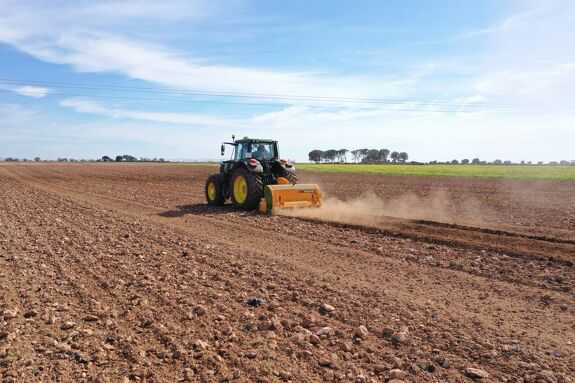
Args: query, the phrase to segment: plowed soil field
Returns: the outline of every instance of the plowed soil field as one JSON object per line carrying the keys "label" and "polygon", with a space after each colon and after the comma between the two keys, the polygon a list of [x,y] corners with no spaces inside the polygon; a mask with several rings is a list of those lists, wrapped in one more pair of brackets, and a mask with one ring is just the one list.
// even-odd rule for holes
{"label": "plowed soil field", "polygon": [[[575,182],[478,180],[301,172],[301,182],[319,182],[332,205],[348,209],[356,204],[367,218],[336,214],[299,217],[271,216],[235,211],[231,207],[209,208],[204,203],[204,180],[214,167],[170,165],[112,164],[25,164],[0,166],[0,369],[2,382],[391,382],[575,382]],[[370,214],[369,203],[381,205]]]}

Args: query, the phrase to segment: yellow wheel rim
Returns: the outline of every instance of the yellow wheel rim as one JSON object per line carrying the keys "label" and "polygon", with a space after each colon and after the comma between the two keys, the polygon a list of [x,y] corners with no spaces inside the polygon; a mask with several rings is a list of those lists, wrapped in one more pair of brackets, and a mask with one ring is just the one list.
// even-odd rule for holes
{"label": "yellow wheel rim", "polygon": [[243,176],[237,176],[234,181],[233,190],[234,195],[236,202],[240,203],[240,204],[244,203],[247,197],[248,193],[247,181],[246,180]]}
{"label": "yellow wheel rim", "polygon": [[214,201],[216,198],[216,187],[214,183],[212,182],[211,181],[208,185],[208,198],[212,201]]}

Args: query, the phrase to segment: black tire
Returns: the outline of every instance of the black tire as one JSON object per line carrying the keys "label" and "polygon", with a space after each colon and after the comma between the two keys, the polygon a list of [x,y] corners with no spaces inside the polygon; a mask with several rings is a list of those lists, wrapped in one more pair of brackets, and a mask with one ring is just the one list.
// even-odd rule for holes
{"label": "black tire", "polygon": [[297,174],[296,176],[295,172],[289,172],[289,171],[284,175],[284,179],[285,178],[293,184],[297,184]]}
{"label": "black tire", "polygon": [[[225,199],[223,194],[222,185],[222,178],[220,174],[212,174],[207,178],[205,186],[205,194],[208,205],[215,206],[221,206],[225,203]],[[211,197],[209,191],[210,184],[213,184],[215,188],[215,196]]]}
{"label": "black tire", "polygon": [[[257,208],[263,196],[263,182],[260,176],[251,172],[244,168],[237,168],[232,174],[229,188],[232,202],[235,207],[244,210],[253,210]],[[245,179],[247,186],[247,195],[243,201],[236,199],[234,185],[238,177],[242,177]]]}

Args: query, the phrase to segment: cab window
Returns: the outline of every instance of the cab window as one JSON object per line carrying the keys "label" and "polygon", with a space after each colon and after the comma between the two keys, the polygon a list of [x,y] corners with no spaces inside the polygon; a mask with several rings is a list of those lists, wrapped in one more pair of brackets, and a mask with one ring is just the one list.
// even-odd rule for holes
{"label": "cab window", "polygon": [[257,159],[261,161],[264,160],[264,161],[273,159],[275,156],[275,149],[273,144],[271,143],[258,143],[253,145],[252,152],[252,156]]}
{"label": "cab window", "polygon": [[249,157],[248,154],[249,145],[246,143],[238,143],[235,149],[235,153],[234,160],[238,161],[239,160],[245,159]]}

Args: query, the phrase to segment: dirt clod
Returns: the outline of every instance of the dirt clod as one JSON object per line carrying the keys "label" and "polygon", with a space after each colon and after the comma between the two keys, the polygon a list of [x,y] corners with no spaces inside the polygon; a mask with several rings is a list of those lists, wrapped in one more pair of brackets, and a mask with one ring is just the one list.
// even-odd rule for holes
{"label": "dirt clod", "polygon": [[468,367],[465,371],[468,376],[474,379],[478,379],[489,378],[490,374],[485,371],[481,369],[470,367]]}

